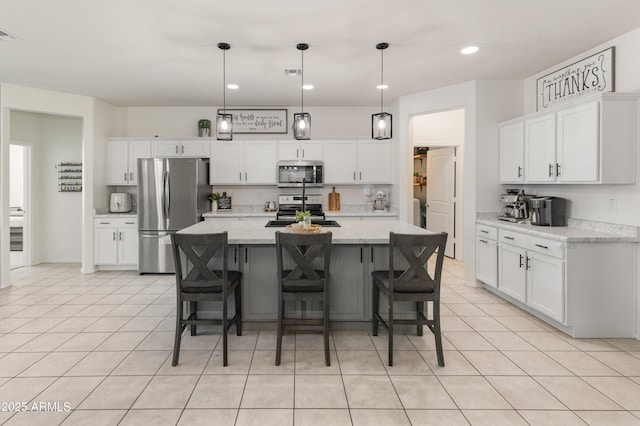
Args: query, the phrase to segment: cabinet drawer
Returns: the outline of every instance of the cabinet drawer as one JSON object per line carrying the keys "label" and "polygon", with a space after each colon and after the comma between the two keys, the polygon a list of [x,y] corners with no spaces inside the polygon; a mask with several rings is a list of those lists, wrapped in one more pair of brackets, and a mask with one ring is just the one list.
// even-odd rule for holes
{"label": "cabinet drawer", "polygon": [[123,228],[137,228],[137,218],[117,218],[106,217],[102,218],[94,218],[94,226],[97,228],[106,228],[110,227]]}
{"label": "cabinet drawer", "polygon": [[496,240],[498,239],[498,229],[495,227],[485,225],[477,224],[476,226],[477,232],[477,236],[480,237],[487,239]]}
{"label": "cabinet drawer", "polygon": [[559,258],[564,258],[564,245],[562,242],[511,231],[501,229],[499,232],[499,240],[501,243],[505,243],[517,246],[521,248]]}

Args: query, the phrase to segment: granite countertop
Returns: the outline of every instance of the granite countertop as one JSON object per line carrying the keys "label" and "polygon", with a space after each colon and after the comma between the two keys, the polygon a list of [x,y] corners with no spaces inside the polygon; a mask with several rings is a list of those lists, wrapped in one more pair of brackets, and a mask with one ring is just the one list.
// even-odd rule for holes
{"label": "granite countertop", "polygon": [[[323,227],[322,232],[332,232],[332,240],[334,244],[389,244],[389,232],[404,233],[427,234],[431,232],[408,223],[396,220],[368,220],[366,221],[346,221],[339,227]],[[275,231],[283,231],[287,228],[267,228],[264,221],[256,218],[242,221],[221,223],[216,221],[203,221],[183,229],[179,233],[197,234],[212,233],[228,231],[228,244],[270,245],[275,243]]]}
{"label": "granite countertop", "polygon": [[137,218],[137,211],[133,211],[124,213],[115,213],[109,212],[109,208],[98,208],[94,209],[94,217],[97,218],[102,217],[106,217],[131,218]]}
{"label": "granite countertop", "polygon": [[[205,212],[202,217],[229,218],[245,218],[258,217],[275,219],[277,211],[269,212],[265,211],[262,205],[241,205],[233,207],[231,210],[219,210],[216,212]],[[392,208],[382,212],[375,212],[367,208],[367,205],[345,205],[338,211],[328,211],[327,206],[323,206],[323,210],[327,218],[338,217],[399,217],[398,209]]]}
{"label": "granite countertop", "polygon": [[500,229],[510,230],[520,232],[531,235],[555,240],[567,243],[576,243],[578,242],[589,243],[599,242],[604,243],[615,243],[619,242],[634,243],[640,242],[639,234],[637,227],[601,222],[590,221],[575,219],[568,219],[568,226],[551,227],[547,226],[539,226],[533,225],[529,222],[523,223],[515,223],[498,220],[494,215],[485,214],[481,215],[479,214],[476,222],[480,224],[498,227]]}

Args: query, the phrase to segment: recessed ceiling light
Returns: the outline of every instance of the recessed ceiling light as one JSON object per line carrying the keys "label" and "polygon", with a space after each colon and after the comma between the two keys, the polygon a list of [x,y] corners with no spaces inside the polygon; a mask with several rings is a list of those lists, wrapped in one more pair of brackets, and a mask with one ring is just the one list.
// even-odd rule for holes
{"label": "recessed ceiling light", "polygon": [[230,83],[230,84],[227,85],[227,88],[233,90],[235,90],[239,88],[239,85]]}
{"label": "recessed ceiling light", "polygon": [[310,90],[314,89],[314,86],[311,84],[306,84],[302,86],[302,89],[305,90]]}
{"label": "recessed ceiling light", "polygon": [[468,46],[462,49],[461,49],[460,53],[463,54],[467,55],[472,54],[478,52],[479,48],[478,46]]}
{"label": "recessed ceiling light", "polygon": [[385,84],[380,84],[382,85],[377,85],[376,88],[380,90],[383,90],[388,89],[389,86]]}

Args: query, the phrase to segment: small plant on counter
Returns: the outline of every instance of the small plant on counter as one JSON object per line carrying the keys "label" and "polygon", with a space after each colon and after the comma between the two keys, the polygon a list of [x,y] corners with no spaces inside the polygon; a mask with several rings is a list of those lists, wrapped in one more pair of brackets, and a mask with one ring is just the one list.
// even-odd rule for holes
{"label": "small plant on counter", "polygon": [[205,129],[210,129],[211,127],[211,121],[208,119],[200,119],[198,122],[198,128]]}
{"label": "small plant on counter", "polygon": [[210,194],[209,199],[212,201],[216,201],[220,198],[220,194],[217,192],[213,192],[215,193]]}
{"label": "small plant on counter", "polygon": [[296,222],[300,222],[304,220],[304,217],[310,216],[311,214],[309,210],[305,211],[296,211],[295,216],[295,220]]}

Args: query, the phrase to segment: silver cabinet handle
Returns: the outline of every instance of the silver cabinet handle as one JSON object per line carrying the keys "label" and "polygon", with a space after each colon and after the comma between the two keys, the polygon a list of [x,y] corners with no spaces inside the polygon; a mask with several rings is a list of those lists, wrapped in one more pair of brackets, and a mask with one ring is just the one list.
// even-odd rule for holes
{"label": "silver cabinet handle", "polygon": [[302,158],[305,158],[305,151],[306,150],[302,149]]}
{"label": "silver cabinet handle", "polygon": [[184,154],[184,147],[182,144],[181,149],[181,153]]}
{"label": "silver cabinet handle", "polygon": [[530,270],[530,260],[532,260],[528,257],[526,257],[526,263],[525,263],[527,271],[529,268]]}
{"label": "silver cabinet handle", "polygon": [[523,266],[523,256],[521,255],[519,255],[519,267],[522,268]]}
{"label": "silver cabinet handle", "polygon": [[553,166],[550,162],[548,166],[549,167],[548,174],[549,177],[552,177],[553,175]]}
{"label": "silver cabinet handle", "polygon": [[100,222],[100,224],[110,224],[110,222]]}
{"label": "silver cabinet handle", "polygon": [[522,167],[520,166],[518,166],[518,172],[517,176],[518,178],[522,177]]}
{"label": "silver cabinet handle", "polygon": [[119,232],[119,240],[122,241],[122,232]]}
{"label": "silver cabinet handle", "polygon": [[133,181],[133,174],[134,173],[130,172],[130,181]]}
{"label": "silver cabinet handle", "polygon": [[248,178],[247,177],[247,173],[245,170],[245,180],[246,182]]}
{"label": "silver cabinet handle", "polygon": [[486,230],[481,230],[479,231],[486,234],[490,233]]}
{"label": "silver cabinet handle", "polygon": [[241,182],[242,178],[242,172],[240,172],[239,175],[239,179]]}
{"label": "silver cabinet handle", "polygon": [[125,222],[125,224],[135,224],[135,222]]}
{"label": "silver cabinet handle", "polygon": [[356,181],[356,173],[354,170],[353,175],[353,180]]}
{"label": "silver cabinet handle", "polygon": [[480,239],[479,240],[479,241],[485,244],[488,244],[488,241]]}
{"label": "silver cabinet handle", "polygon": [[560,176],[561,174],[561,167],[559,163],[556,163],[556,176]]}
{"label": "silver cabinet handle", "polygon": [[359,179],[362,180],[362,173],[360,170],[359,175]]}
{"label": "silver cabinet handle", "polygon": [[505,236],[502,238],[510,240],[514,240],[514,239],[513,237]]}
{"label": "silver cabinet handle", "polygon": [[124,180],[126,183],[127,179],[127,172],[124,172]]}
{"label": "silver cabinet handle", "polygon": [[113,235],[113,241],[116,241],[116,233],[114,230]]}
{"label": "silver cabinet handle", "polygon": [[296,149],[296,158],[299,158],[299,149]]}
{"label": "silver cabinet handle", "polygon": [[179,149],[177,144],[175,147],[175,151],[177,151],[174,153],[178,154],[179,153]]}
{"label": "silver cabinet handle", "polygon": [[548,246],[541,245],[539,244],[535,244],[536,247],[545,248],[543,249],[548,249]]}

